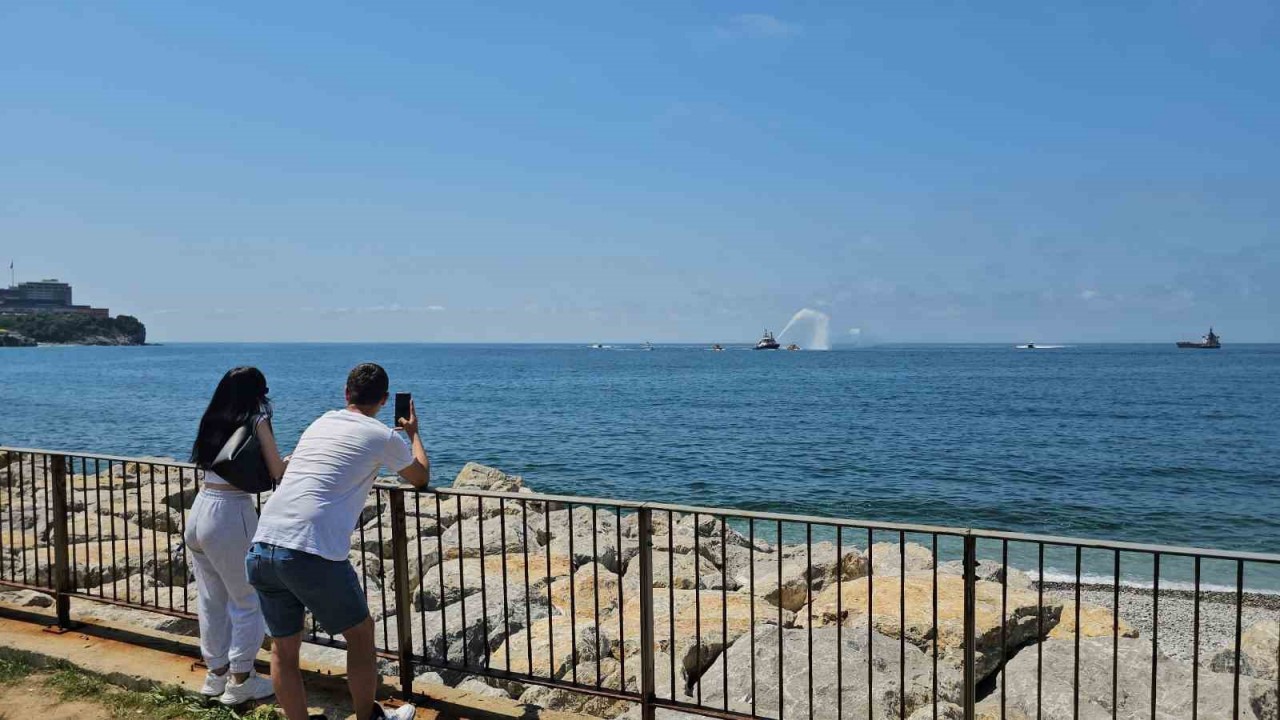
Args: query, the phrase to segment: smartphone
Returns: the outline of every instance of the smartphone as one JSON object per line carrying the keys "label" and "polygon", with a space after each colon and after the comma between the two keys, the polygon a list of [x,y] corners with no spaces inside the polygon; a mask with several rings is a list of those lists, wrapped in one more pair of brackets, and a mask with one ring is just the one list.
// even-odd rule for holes
{"label": "smartphone", "polygon": [[398,392],[395,394],[394,417],[395,423],[398,427],[400,419],[406,420],[410,417],[411,411],[410,407],[411,403],[411,394]]}

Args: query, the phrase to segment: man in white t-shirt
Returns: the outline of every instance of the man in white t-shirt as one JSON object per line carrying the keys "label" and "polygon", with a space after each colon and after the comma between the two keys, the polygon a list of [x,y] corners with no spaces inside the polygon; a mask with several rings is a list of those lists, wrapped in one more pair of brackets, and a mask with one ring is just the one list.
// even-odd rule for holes
{"label": "man in white t-shirt", "polygon": [[395,431],[375,418],[388,399],[389,380],[384,368],[370,362],[353,368],[346,381],[346,409],[329,411],[311,424],[301,437],[278,488],[264,506],[246,562],[247,577],[259,595],[261,608],[273,641],[272,678],[277,699],[289,720],[306,720],[309,714],[298,660],[307,610],[332,635],[342,635],[347,644],[348,682],[357,718],[406,720],[414,716],[414,707],[407,704],[388,714],[375,701],[378,680],[374,644],[374,626],[359,579],[347,558],[352,534],[380,466],[387,467],[418,488],[429,482],[430,462],[419,436],[416,411],[411,402],[409,418],[398,418]]}

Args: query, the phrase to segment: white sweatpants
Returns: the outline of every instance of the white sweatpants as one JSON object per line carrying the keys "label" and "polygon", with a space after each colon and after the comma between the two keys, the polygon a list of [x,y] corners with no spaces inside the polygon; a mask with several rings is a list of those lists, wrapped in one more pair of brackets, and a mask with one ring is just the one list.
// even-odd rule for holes
{"label": "white sweatpants", "polygon": [[259,520],[252,496],[235,490],[217,490],[205,487],[200,491],[190,511],[184,540],[192,555],[198,595],[198,612],[202,655],[207,666],[214,670],[230,664],[230,672],[249,672],[264,640],[265,626],[256,592],[247,582],[245,559]]}

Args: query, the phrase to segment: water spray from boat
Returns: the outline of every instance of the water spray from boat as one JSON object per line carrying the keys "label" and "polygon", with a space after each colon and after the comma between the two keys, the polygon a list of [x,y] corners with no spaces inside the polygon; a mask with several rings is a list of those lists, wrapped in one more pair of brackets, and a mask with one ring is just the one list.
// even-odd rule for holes
{"label": "water spray from boat", "polygon": [[795,313],[783,330],[777,337],[780,341],[785,340],[799,349],[810,350],[830,350],[829,329],[830,318],[827,314],[810,308],[803,308]]}

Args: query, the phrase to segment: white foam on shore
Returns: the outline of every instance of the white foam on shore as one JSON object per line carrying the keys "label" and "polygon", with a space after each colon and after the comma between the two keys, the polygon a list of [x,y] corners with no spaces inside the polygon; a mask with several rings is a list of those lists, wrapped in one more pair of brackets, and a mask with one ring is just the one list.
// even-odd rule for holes
{"label": "white foam on shore", "polygon": [[[1075,572],[1065,572],[1051,568],[1046,568],[1042,579],[1047,583],[1075,584]],[[1080,577],[1080,585],[1085,586],[1093,585],[1113,587],[1115,583],[1114,576],[1082,573]],[[1195,590],[1195,583],[1186,581],[1161,579],[1160,590],[1181,591],[1191,592]],[[1128,579],[1121,575],[1120,587],[1150,591],[1154,589],[1154,583],[1150,581]],[[1200,592],[1231,593],[1237,592],[1235,586],[1201,582]],[[1261,595],[1280,595],[1280,590],[1246,586],[1243,592]],[[1035,569],[1029,570],[1015,568],[1027,574],[1033,580],[1037,580],[1037,573]]]}

